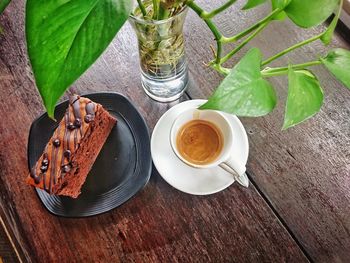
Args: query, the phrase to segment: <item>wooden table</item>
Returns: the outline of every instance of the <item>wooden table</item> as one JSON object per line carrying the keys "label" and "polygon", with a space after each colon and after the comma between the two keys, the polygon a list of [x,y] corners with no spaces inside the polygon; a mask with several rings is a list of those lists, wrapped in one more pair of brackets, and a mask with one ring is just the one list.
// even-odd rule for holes
{"label": "wooden table", "polygon": [[[0,37],[0,114],[2,118],[0,130],[0,214],[21,261],[27,262],[264,262],[349,262],[350,252],[350,93],[322,67],[314,68],[325,90],[325,104],[319,114],[307,122],[286,131],[280,131],[287,91],[287,81],[285,77],[276,78],[272,80],[281,100],[276,110],[264,118],[240,118],[247,129],[250,142],[250,154],[248,164],[248,171],[251,184],[247,190],[236,184],[221,192],[210,196],[193,196],[177,191],[165,182],[154,168],[149,184],[132,199],[120,207],[102,215],[81,219],[71,219],[56,217],[47,212],[31,187],[25,186],[24,179],[28,173],[26,150],[29,128],[33,120],[44,111],[27,57],[24,33],[24,1],[14,0],[0,18],[4,32]],[[72,86],[63,99],[72,93],[86,93],[100,91],[120,92],[131,99],[145,118],[151,131],[161,115],[174,104],[193,98],[206,98],[223,77],[201,64],[211,59],[209,47],[212,37],[203,22],[190,11],[185,28],[187,51],[191,76],[191,82],[187,94],[180,100],[170,104],[157,103],[148,98],[142,90],[139,80],[138,56],[135,37],[129,25],[125,26],[99,60]],[[274,23],[249,45],[261,48],[266,57],[323,29],[300,30],[287,21],[282,23]],[[215,20],[224,33],[229,35],[242,29],[268,12],[268,5],[244,13],[239,10],[245,1],[240,1],[231,9]],[[287,65],[288,61],[299,62],[310,60],[327,51],[319,41],[279,59],[274,65]],[[338,31],[331,46],[350,47]],[[198,1],[209,10],[212,1]]]}

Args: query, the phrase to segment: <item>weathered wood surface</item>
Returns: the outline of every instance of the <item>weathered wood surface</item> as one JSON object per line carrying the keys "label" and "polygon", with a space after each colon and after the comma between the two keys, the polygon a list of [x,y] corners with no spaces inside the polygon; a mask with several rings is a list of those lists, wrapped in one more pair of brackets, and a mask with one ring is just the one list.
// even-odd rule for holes
{"label": "weathered wood surface", "polygon": [[[66,219],[53,216],[45,210],[32,189],[23,184],[23,179],[27,172],[26,147],[30,124],[43,110],[26,55],[23,27],[24,7],[22,1],[13,1],[0,19],[4,32],[0,37],[0,113],[3,118],[0,127],[0,210],[23,261],[42,262],[82,262],[175,261],[252,262],[256,261],[269,262],[300,262],[308,260],[268,205],[269,202],[312,259],[319,261],[345,261],[349,255],[349,153],[349,123],[345,117],[349,112],[349,106],[345,103],[350,94],[323,69],[318,70],[322,82],[326,84],[326,105],[317,117],[303,125],[283,133],[278,131],[282,122],[283,104],[270,116],[259,119],[243,119],[250,137],[251,150],[248,169],[258,189],[251,185],[249,189],[233,186],[222,192],[208,197],[197,197],[181,193],[171,187],[154,171],[150,182],[140,193],[124,205],[106,214],[85,219]],[[95,65],[71,88],[70,92],[86,93],[100,91],[118,91],[132,99],[152,130],[158,118],[172,105],[155,103],[145,96],[138,81],[139,75],[136,42],[128,24]],[[192,77],[189,93],[191,97],[206,97],[221,78],[218,74],[202,66],[202,61],[207,61],[210,55],[208,47],[211,37],[205,36],[206,28],[190,13],[186,28],[187,49]],[[266,32],[265,38],[261,37],[254,41],[267,55],[311,33],[301,33],[287,23],[283,29],[272,25]],[[255,11],[242,14],[232,12],[231,18],[217,19],[224,32],[233,33],[263,14]],[[298,62],[315,55],[323,47],[319,43],[302,49],[304,53],[293,53],[289,58]],[[281,78],[274,81],[281,98],[285,97],[286,80]],[[277,43],[272,31],[277,31],[281,38]],[[338,37],[335,42],[342,46],[348,45]],[[262,192],[268,202],[261,196],[258,191]]]}
{"label": "weathered wood surface", "polygon": [[[0,37],[0,80],[1,90],[0,113],[3,117],[0,127],[1,140],[0,145],[0,181],[1,205],[2,217],[11,231],[11,236],[16,242],[16,246],[22,260],[26,262],[142,262],[157,261],[161,262],[184,261],[206,262],[239,261],[306,261],[308,260],[252,184],[249,189],[234,186],[216,195],[205,197],[190,196],[177,191],[164,182],[155,170],[150,182],[137,196],[119,208],[99,216],[83,219],[68,219],[56,217],[48,213],[41,204],[33,189],[24,184],[24,179],[28,171],[26,153],[27,138],[31,122],[44,110],[34,84],[26,53],[23,29],[23,19],[24,7],[22,1],[13,1],[0,19],[5,32]],[[155,125],[157,120],[171,105],[155,103],[146,97],[139,84],[138,57],[134,35],[129,33],[130,27],[126,26],[98,62],[71,88],[70,92],[85,93],[99,91],[119,91],[133,100],[151,128]]]}
{"label": "weathered wood surface", "polygon": [[[276,77],[271,80],[278,93],[280,99],[279,104],[273,113],[263,118],[240,118],[248,131],[250,143],[250,157],[248,163],[248,170],[253,180],[312,259],[317,262],[349,262],[350,250],[350,91],[341,84],[323,67],[312,67],[324,88],[325,102],[320,113],[305,123],[285,131],[281,131],[288,83],[286,77]],[[203,40],[203,23],[190,13],[186,29],[199,28],[194,31],[187,30],[186,38],[188,46],[191,73],[197,81],[195,87],[189,90],[190,98],[206,98],[220,81],[219,75],[212,70],[203,66],[201,61],[208,62],[211,58],[211,53],[208,47],[208,42]],[[252,46],[261,48],[266,58],[291,45],[320,32],[324,27],[307,30],[299,29],[289,21],[280,23],[274,22],[246,48],[237,56],[240,57]],[[237,32],[269,12],[268,6],[259,7],[260,12],[252,11],[242,14],[239,9],[245,1],[240,1],[230,12],[231,20],[224,15],[217,18],[216,22],[222,30],[228,36]],[[313,60],[319,56],[327,53],[326,49],[319,40],[276,61],[272,65],[285,67],[289,63],[300,63]],[[349,43],[336,32],[333,42],[329,48],[336,47],[350,48]],[[207,1],[201,1],[208,8],[212,5]],[[199,50],[192,54],[191,49]]]}
{"label": "weathered wood surface", "polygon": [[0,262],[10,263],[19,262],[19,261],[13,246],[12,245],[10,239],[9,241],[8,233],[7,235],[3,224],[1,224],[0,229]]}
{"label": "weathered wood surface", "polygon": [[[157,261],[161,262],[184,261],[212,262],[229,261],[307,261],[300,249],[253,186],[248,189],[234,186],[223,192],[209,197],[199,197],[183,194],[167,185],[154,170],[150,183],[141,193],[121,207],[103,215],[84,219],[68,219],[56,217],[50,214],[43,208],[34,191],[23,183],[27,171],[26,151],[27,137],[30,125],[34,118],[43,111],[26,56],[23,32],[23,4],[18,1],[14,1],[1,19],[5,32],[0,41],[0,57],[1,95],[0,114],[4,117],[0,126],[1,138],[1,150],[0,161],[1,169],[0,180],[1,205],[5,215],[4,219],[12,230],[12,235],[18,242],[18,248],[24,261],[43,262],[102,262]],[[155,103],[146,97],[135,79],[139,77],[136,44],[133,34],[128,33],[131,27],[127,26],[102,57],[72,88],[69,92],[119,91],[133,100],[147,120],[148,125],[152,128],[161,114],[172,105]]]}

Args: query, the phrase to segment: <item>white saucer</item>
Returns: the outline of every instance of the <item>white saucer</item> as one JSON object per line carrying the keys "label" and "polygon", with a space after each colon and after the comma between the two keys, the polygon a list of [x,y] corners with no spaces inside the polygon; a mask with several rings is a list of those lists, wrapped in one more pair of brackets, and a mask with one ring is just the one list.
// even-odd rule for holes
{"label": "white saucer", "polygon": [[[207,100],[189,100],[173,107],[166,112],[158,121],[152,134],[151,143],[151,151],[153,162],[159,173],[163,178],[167,182],[175,188],[183,192],[196,195],[206,195],[215,193],[223,190],[229,186],[235,181],[232,175],[219,167],[207,169],[199,169],[190,167],[181,161],[175,154],[172,149],[170,142],[170,131],[173,123],[179,114],[184,111],[191,108],[197,108]],[[248,158],[249,148],[248,140],[246,132],[240,120],[235,115],[226,114],[231,121],[231,124],[234,131],[234,149],[232,149],[232,156],[243,163],[246,164]]]}

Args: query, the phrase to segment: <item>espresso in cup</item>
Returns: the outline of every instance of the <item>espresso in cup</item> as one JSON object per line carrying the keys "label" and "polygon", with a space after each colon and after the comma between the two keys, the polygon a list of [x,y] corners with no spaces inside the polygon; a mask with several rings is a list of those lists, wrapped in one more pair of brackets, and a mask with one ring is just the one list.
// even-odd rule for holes
{"label": "espresso in cup", "polygon": [[194,168],[205,169],[211,169],[216,167],[220,167],[229,173],[242,185],[248,187],[249,181],[245,173],[246,169],[245,164],[233,157],[232,152],[234,148],[234,130],[231,125],[229,120],[224,113],[218,111],[208,110],[201,111],[195,108],[183,111],[175,120],[171,128],[170,135],[170,143],[173,150],[177,157],[184,163]]}
{"label": "espresso in cup", "polygon": [[187,161],[193,164],[200,165],[204,165],[209,164],[215,161],[219,156],[223,148],[224,141],[222,132],[220,130],[214,123],[204,120],[199,119],[195,119],[186,123],[179,129],[176,140],[177,148],[180,155]]}

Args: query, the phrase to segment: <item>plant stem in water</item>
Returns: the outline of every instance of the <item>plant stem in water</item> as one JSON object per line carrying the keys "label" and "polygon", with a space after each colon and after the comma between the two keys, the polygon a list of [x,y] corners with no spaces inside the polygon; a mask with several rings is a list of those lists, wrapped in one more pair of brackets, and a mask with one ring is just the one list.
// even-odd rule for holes
{"label": "plant stem in water", "polygon": [[142,13],[144,19],[146,17],[147,13],[147,12],[144,5],[143,6],[142,0],[137,0],[138,4],[139,7]]}
{"label": "plant stem in water", "polygon": [[160,0],[152,0],[153,4],[153,17],[151,17],[155,20],[158,20],[159,14],[159,10]]}

